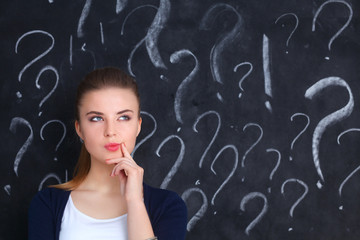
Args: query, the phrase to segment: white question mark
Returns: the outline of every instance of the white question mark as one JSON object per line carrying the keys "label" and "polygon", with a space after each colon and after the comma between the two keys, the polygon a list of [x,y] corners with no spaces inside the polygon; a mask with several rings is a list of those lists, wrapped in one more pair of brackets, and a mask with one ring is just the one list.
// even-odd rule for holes
{"label": "white question mark", "polygon": [[196,192],[201,194],[203,202],[200,208],[196,213],[189,221],[187,225],[187,231],[190,232],[198,221],[202,218],[207,210],[208,206],[208,201],[206,196],[204,192],[199,188],[190,188],[183,193],[181,197],[185,202],[193,193],[197,193]]}
{"label": "white question mark", "polygon": [[303,199],[304,199],[308,192],[308,188],[307,184],[306,184],[302,181],[298,179],[292,178],[291,179],[287,179],[282,185],[281,188],[281,192],[284,196],[284,188],[287,183],[292,182],[298,183],[304,187],[304,192],[297,200],[292,206],[289,212],[289,214],[292,218],[294,210]]}
{"label": "white question mark", "polygon": [[[338,191],[339,191],[339,195],[341,198],[342,192],[342,190],[344,186],[349,180],[352,176],[360,170],[360,166],[359,166],[349,174],[341,184]],[[340,146],[340,138],[345,134],[351,132],[355,132],[355,131],[359,132],[360,130],[359,128],[353,128],[349,129],[345,131],[344,131],[338,135],[337,140],[337,142]]]}
{"label": "white question mark", "polygon": [[[55,151],[57,151],[64,139],[66,135],[67,130],[65,125],[62,121],[58,120],[51,120],[47,122],[41,127],[40,134],[40,136],[42,140],[45,140],[43,136],[43,131],[48,124],[54,123],[58,123],[62,126],[63,130],[63,134],[59,141],[58,142],[56,146]],[[58,158],[53,159],[56,161],[57,159]]]}
{"label": "white question mark", "polygon": [[[286,42],[286,46],[288,47],[289,41],[296,30],[298,26],[299,22],[299,20],[296,14],[292,13],[286,13],[282,15],[276,19],[275,23],[276,25],[278,21],[282,18],[286,16],[293,16],[295,19],[296,20],[294,29],[291,32]],[[288,53],[288,51],[285,52]]]}
{"label": "white question mark", "polygon": [[194,130],[197,134],[198,133],[197,126],[200,120],[206,116],[212,114],[213,114],[217,117],[218,121],[217,128],[212,139],[207,147],[203,153],[200,159],[199,164],[199,168],[202,168],[202,165],[205,157],[209,150],[213,144],[218,134],[221,127],[221,118],[218,112],[210,110],[200,115],[195,122],[193,126],[193,132]]}
{"label": "white question mark", "polygon": [[181,145],[180,151],[178,156],[177,159],[165,178],[161,184],[160,188],[162,189],[166,189],[169,183],[174,176],[178,170],[183,160],[183,159],[185,152],[185,145],[183,141],[179,136],[175,135],[171,135],[164,139],[159,146],[156,151],[157,157],[158,155],[160,158],[160,153],[159,153],[165,143],[166,143],[172,139],[178,139]]}
{"label": "white question mark", "polygon": [[146,48],[151,61],[155,67],[165,69],[167,69],[160,55],[157,45],[160,34],[162,30],[165,26],[169,18],[170,14],[171,4],[169,0],[160,0],[159,7],[156,15],[148,31],[147,36],[145,39]]}
{"label": "white question mark", "polygon": [[22,78],[22,76],[27,69],[33,64],[42,58],[52,50],[54,46],[55,42],[54,38],[50,33],[40,30],[32,30],[34,31],[30,31],[24,34],[17,40],[15,48],[15,53],[18,54],[18,48],[21,41],[26,37],[33,34],[43,34],[50,37],[52,41],[51,46],[46,50],[38,56],[36,57],[27,64],[24,67],[20,72],[18,76],[18,81],[21,82]]}
{"label": "white question mark", "polygon": [[[18,117],[14,117],[11,122],[9,129],[11,132],[16,133],[17,125],[18,125],[22,124],[27,126],[30,130],[30,132],[29,136],[26,141],[22,146],[19,151],[18,151],[14,161],[14,171],[17,177],[18,175],[18,168],[22,158],[24,154],[32,142],[33,138],[33,131],[31,126],[28,121],[22,118]],[[9,196],[11,195],[11,187],[10,185],[6,185],[5,187],[4,185],[4,189]]]}
{"label": "white question mark", "polygon": [[195,66],[193,70],[191,72],[182,82],[179,86],[176,92],[174,104],[174,109],[176,116],[176,118],[179,123],[183,123],[183,121],[181,115],[181,110],[182,98],[184,97],[186,89],[190,83],[191,82],[192,82],[196,74],[198,73],[199,69],[199,63],[195,55],[190,51],[186,49],[182,49],[173,53],[170,57],[170,62],[174,64],[174,63],[178,63],[182,60],[181,59],[187,56],[191,56],[194,58],[195,62]]}
{"label": "white question mark", "polygon": [[[308,127],[310,123],[310,119],[309,116],[303,113],[296,113],[291,116],[290,120],[293,121],[294,118],[298,116],[303,116],[307,119],[307,123],[300,133],[295,137],[291,143],[291,150],[293,150],[294,145],[298,138],[305,132]],[[290,156],[289,160],[291,161],[294,159]]]}
{"label": "white question mark", "polygon": [[[145,41],[149,36],[150,35],[146,35],[143,39],[141,39],[139,43],[137,43],[133,50],[132,50],[128,59],[128,71],[131,76],[135,77],[135,75],[132,70],[132,60],[134,55],[136,51]],[[150,7],[156,9],[154,10],[158,10],[158,8],[156,6],[152,5],[142,5],[144,6],[140,6],[132,10],[125,18],[122,25],[121,31],[121,35],[124,35],[124,28],[126,23],[128,19],[133,13],[139,9],[146,7]]]}
{"label": "white question mark", "polygon": [[[249,69],[247,73],[240,79],[239,83],[239,87],[244,93],[244,89],[242,87],[242,83],[245,79],[246,78],[247,78],[252,71],[253,69],[253,65],[249,62],[244,62],[242,63],[241,63],[235,66],[233,71],[236,72],[238,68],[244,65],[249,65],[250,68]],[[238,96],[238,98],[241,98],[242,95],[241,91]]]}
{"label": "white question mark", "polygon": [[145,137],[138,143],[135,146],[133,151],[131,155],[134,156],[135,153],[138,148],[145,142],[150,138],[153,136],[157,129],[157,122],[155,118],[149,113],[144,111],[141,111],[140,113],[141,115],[145,115],[149,117],[150,117],[154,124],[153,130]]}
{"label": "white question mark", "polygon": [[[39,185],[38,190],[38,191],[42,190],[43,186],[43,185],[48,179],[52,178],[56,179],[59,184],[63,183],[62,182],[60,178],[57,174],[53,173],[50,173],[48,174],[44,177]],[[68,180],[68,172],[69,171],[65,170],[65,182],[69,181]]]}
{"label": "white question mark", "polygon": [[260,134],[258,138],[250,147],[245,153],[242,159],[241,166],[244,167],[245,167],[245,160],[249,152],[259,143],[262,138],[263,134],[263,130],[259,124],[253,123],[249,123],[247,124],[243,127],[243,131],[244,131],[249,127],[256,127],[260,130]]}
{"label": "white question mark", "polygon": [[234,165],[231,171],[228,176],[223,182],[216,192],[215,193],[211,201],[211,204],[214,205],[214,201],[219,192],[222,190],[225,185],[230,179],[233,176],[236,169],[238,165],[238,152],[237,148],[233,145],[226,145],[221,149],[215,157],[211,165],[211,170],[216,176],[216,173],[213,167],[216,161],[221,154],[227,149],[231,149],[234,151],[235,157]]}
{"label": "white question mark", "polygon": [[[222,13],[226,11],[230,11],[236,14],[237,21],[232,30],[223,37],[217,39],[217,41],[211,50],[210,57],[210,67],[212,75],[215,81],[223,84],[221,77],[220,71],[222,68],[223,63],[223,59],[221,58],[221,54],[224,50],[226,46],[232,43],[239,35],[242,31],[243,25],[243,21],[241,16],[235,8],[227,4],[219,3],[214,5],[207,11],[200,24],[200,28],[205,30],[209,29],[210,25],[214,23],[218,16]],[[217,96],[220,101],[223,101],[223,99],[218,91]]]}
{"label": "white question mark", "polygon": [[[41,107],[48,98],[53,94],[56,89],[58,85],[59,79],[59,75],[56,69],[52,66],[48,66],[50,65],[43,67],[37,76],[35,83],[36,83],[36,87],[39,89],[41,89],[41,85],[40,87],[39,82],[40,77],[43,73],[43,72],[47,71],[51,71],[55,73],[56,79],[54,86],[51,90],[42,100],[39,105],[39,110]],[[39,114],[40,117],[41,113],[41,111]]]}
{"label": "white question mark", "polygon": [[[318,174],[324,183],[324,178],[320,167],[319,154],[319,147],[322,136],[326,129],[331,126],[347,118],[352,113],[354,105],[354,101],[352,92],[347,82],[342,79],[338,77],[329,77],[320,80],[308,89],[305,93],[305,98],[312,99],[316,95],[322,90],[330,86],[339,86],[344,87],[347,89],[349,96],[349,101],[346,106],[330,114],[321,120],[316,127],[313,134],[312,145],[313,161]],[[319,181],[317,185],[319,189],[323,186]]]}
{"label": "white question mark", "polygon": [[[281,153],[276,149],[270,148],[265,150],[267,151],[265,152],[276,152],[278,156],[276,165],[275,166],[271,172],[269,178],[271,181],[275,173],[280,165],[281,161]],[[271,188],[269,188],[268,190],[269,194],[271,192]]]}
{"label": "white question mark", "polygon": [[255,219],[246,227],[245,232],[248,236],[249,235],[251,230],[259,223],[266,213],[268,209],[268,203],[267,199],[265,195],[259,192],[250,192],[252,193],[247,194],[242,200],[240,204],[240,209],[243,211],[245,211],[245,205],[251,200],[255,198],[262,198],[264,201],[263,209],[261,211]]}
{"label": "white question mark", "polygon": [[[339,29],[336,33],[330,40],[328,44],[328,48],[330,52],[331,48],[331,46],[333,42],[342,32],[348,26],[351,21],[353,15],[353,11],[351,7],[346,1],[338,0],[330,0],[328,1],[323,3],[319,8],[315,14],[312,24],[312,29],[313,33],[316,29],[315,30],[316,25],[315,24],[319,14],[325,6],[326,5],[332,3],[341,3],[347,6],[348,7],[350,12],[349,17],[347,21],[342,28]],[[328,57],[325,59],[329,59]]]}
{"label": "white question mark", "polygon": [[19,117],[14,117],[11,121],[10,128],[9,128],[11,132],[16,133],[17,127],[19,125],[23,125],[27,126],[30,130],[29,136],[18,152],[15,158],[14,163],[14,171],[17,177],[18,175],[18,168],[20,164],[22,158],[24,154],[29,147],[33,140],[33,130],[29,122],[23,118]]}

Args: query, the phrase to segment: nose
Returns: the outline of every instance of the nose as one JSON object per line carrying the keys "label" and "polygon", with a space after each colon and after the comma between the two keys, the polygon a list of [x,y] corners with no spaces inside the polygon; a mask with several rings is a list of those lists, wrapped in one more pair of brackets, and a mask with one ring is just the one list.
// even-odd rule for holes
{"label": "nose", "polygon": [[106,122],[104,131],[104,135],[105,137],[109,137],[116,136],[116,129],[113,123],[109,122]]}

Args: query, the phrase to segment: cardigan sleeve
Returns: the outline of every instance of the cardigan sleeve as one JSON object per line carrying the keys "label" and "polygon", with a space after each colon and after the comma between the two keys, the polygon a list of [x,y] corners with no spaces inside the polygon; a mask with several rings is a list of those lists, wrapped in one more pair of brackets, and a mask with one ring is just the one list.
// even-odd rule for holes
{"label": "cardigan sleeve", "polygon": [[35,196],[31,202],[28,213],[28,240],[44,240],[46,239],[51,240],[55,240],[55,227],[54,220],[51,208],[49,193],[47,192],[38,192]]}
{"label": "cardigan sleeve", "polygon": [[58,240],[59,232],[61,224],[61,220],[63,212],[67,199],[69,193],[59,189],[47,188],[37,193],[31,202],[29,207],[28,214],[28,240]]}
{"label": "cardigan sleeve", "polygon": [[174,240],[184,240],[185,238],[187,219],[187,209],[185,204],[180,197],[176,197],[169,199],[164,203],[164,211],[161,217],[157,223],[154,227],[154,231],[159,240],[173,239]]}
{"label": "cardigan sleeve", "polygon": [[152,191],[148,190],[144,192],[148,192],[149,198],[146,203],[150,219],[151,220],[154,233],[159,240],[184,240],[186,235],[187,215],[187,208],[184,201],[174,192],[166,190],[153,188],[149,187]]}

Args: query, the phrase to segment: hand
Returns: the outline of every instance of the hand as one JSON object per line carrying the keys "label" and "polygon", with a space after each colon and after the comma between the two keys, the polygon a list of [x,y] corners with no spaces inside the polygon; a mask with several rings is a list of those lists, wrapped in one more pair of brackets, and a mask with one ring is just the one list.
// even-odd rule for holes
{"label": "hand", "polygon": [[126,148],[125,143],[121,143],[121,150],[124,157],[106,160],[106,164],[115,164],[111,174],[111,177],[118,176],[120,181],[121,187],[121,193],[125,195],[125,199],[128,201],[141,200],[142,202],[143,196],[143,179],[144,169],[138,166]]}

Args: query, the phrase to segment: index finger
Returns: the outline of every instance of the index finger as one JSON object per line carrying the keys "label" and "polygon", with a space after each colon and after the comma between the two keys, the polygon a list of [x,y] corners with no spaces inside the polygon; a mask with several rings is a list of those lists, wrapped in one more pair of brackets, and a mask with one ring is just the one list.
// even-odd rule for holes
{"label": "index finger", "polygon": [[124,141],[121,145],[121,149],[123,153],[124,157],[132,159],[132,158],[126,147]]}

